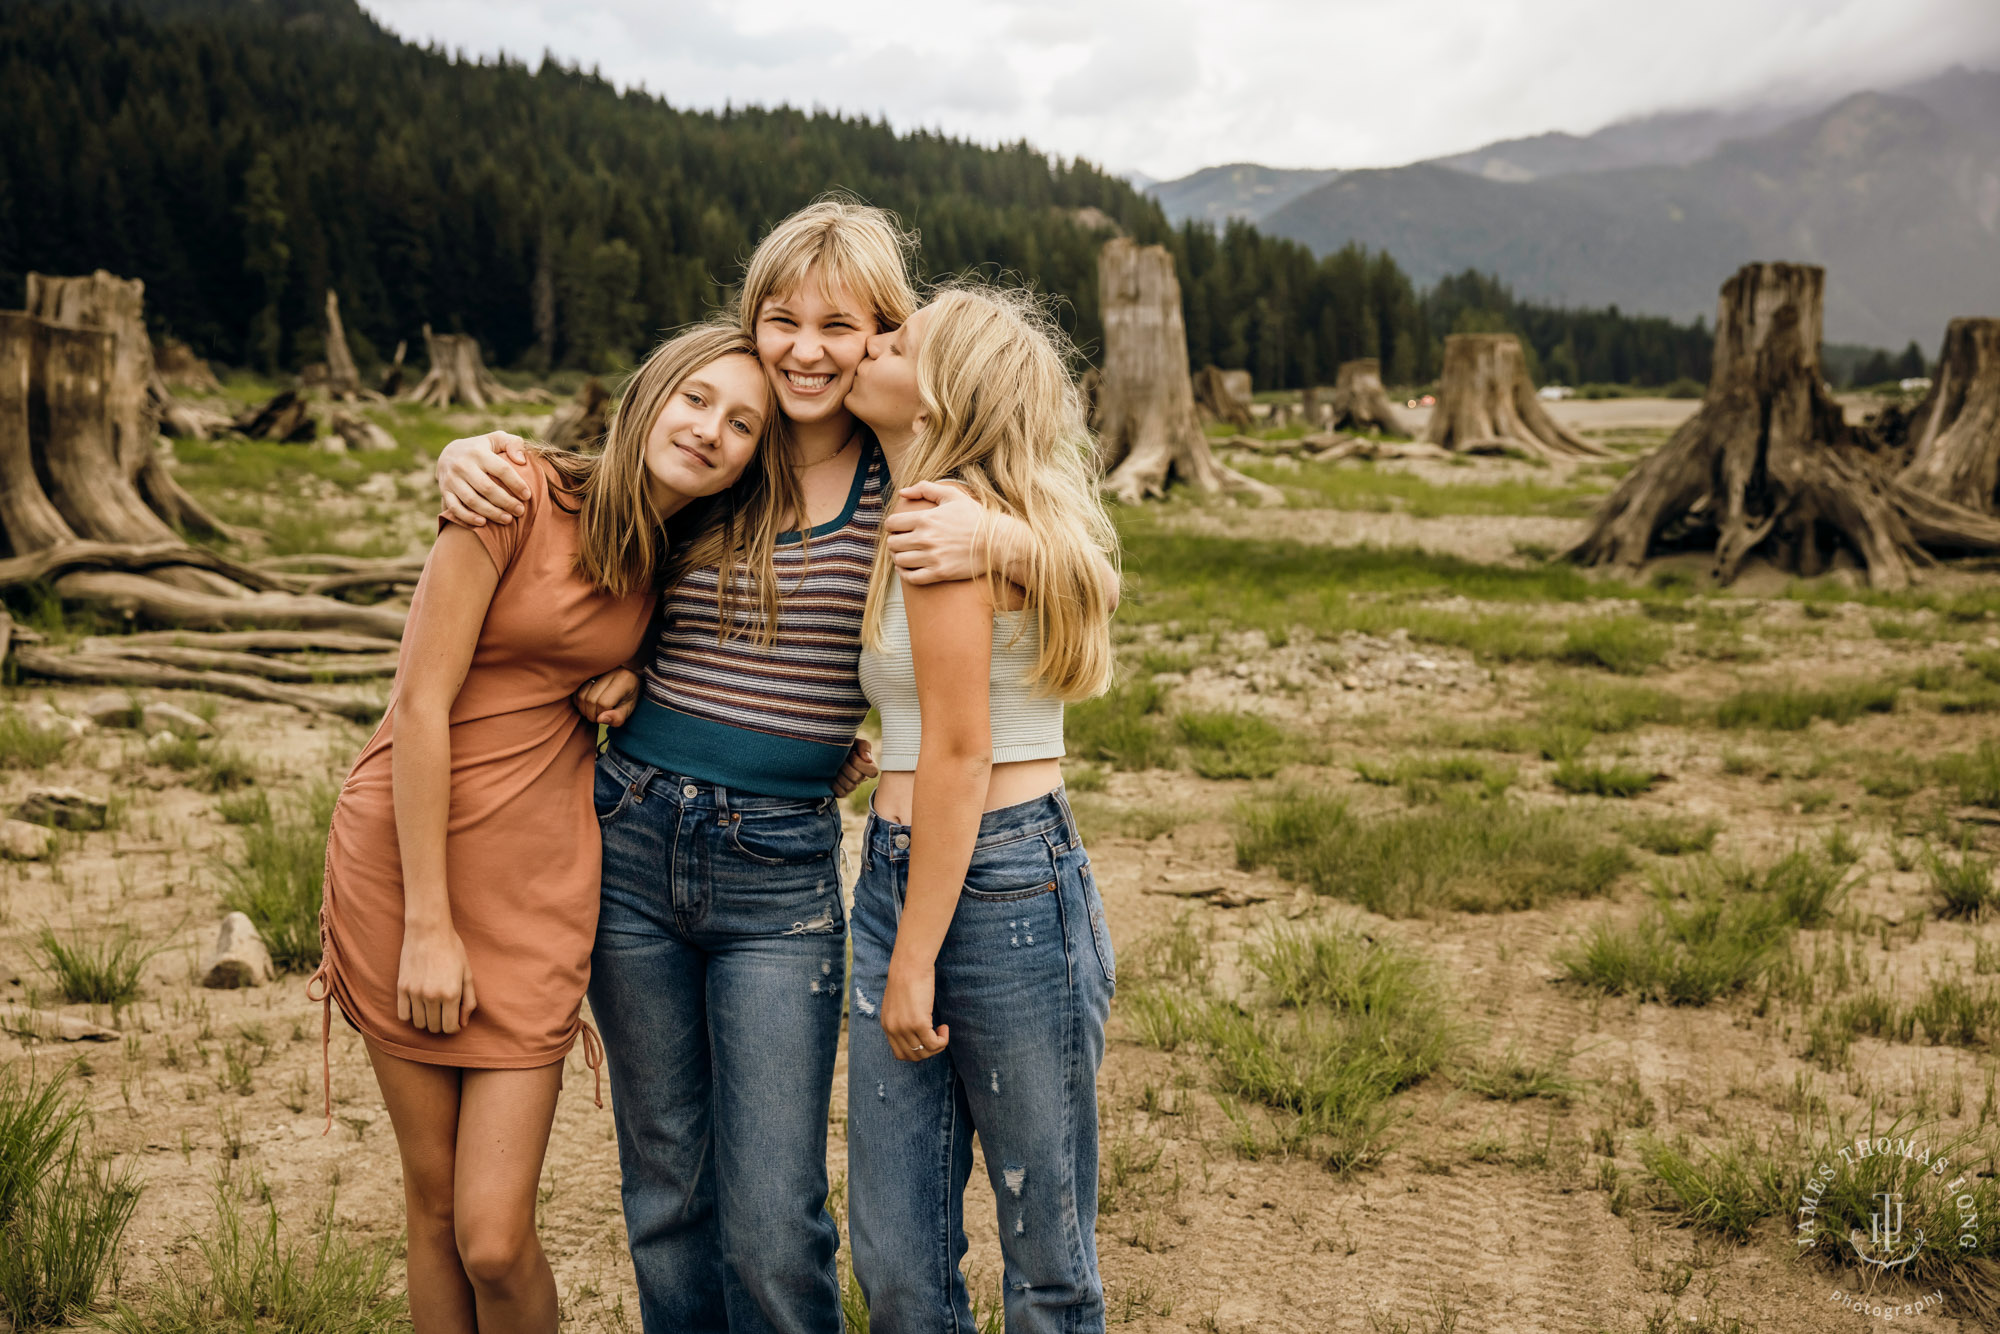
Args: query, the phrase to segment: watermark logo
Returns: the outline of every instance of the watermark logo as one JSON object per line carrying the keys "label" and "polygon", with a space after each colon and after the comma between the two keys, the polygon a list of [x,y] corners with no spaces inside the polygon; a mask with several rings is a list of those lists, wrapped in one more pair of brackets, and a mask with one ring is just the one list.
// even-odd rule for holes
{"label": "watermark logo", "polygon": [[[1934,1252],[1949,1246],[1967,1252],[1980,1245],[1980,1224],[1976,1197],[1966,1190],[1971,1174],[1955,1171],[1950,1157],[1913,1136],[1874,1136],[1839,1145],[1808,1174],[1797,1209],[1794,1242],[1800,1253],[1815,1249],[1838,1262],[1862,1267],[1864,1292],[1833,1290],[1830,1300],[1853,1311],[1886,1319],[1932,1311],[1942,1303],[1942,1291],[1920,1292],[1913,1285],[1922,1278],[1911,1265],[1929,1249]],[[1910,1292],[1876,1290],[1885,1282],[1891,1290],[1911,1286]]]}

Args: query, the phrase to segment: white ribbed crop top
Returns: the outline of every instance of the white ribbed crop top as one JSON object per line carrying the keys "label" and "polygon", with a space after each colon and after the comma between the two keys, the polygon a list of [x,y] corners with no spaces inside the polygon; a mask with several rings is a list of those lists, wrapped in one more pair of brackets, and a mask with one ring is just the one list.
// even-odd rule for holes
{"label": "white ribbed crop top", "polygon": [[[1039,635],[1031,620],[1021,629],[1022,612],[996,611],[993,620],[992,654],[988,685],[992,759],[994,764],[1063,757],[1063,736],[1064,706],[1059,698],[1039,694],[1029,679],[1039,653]],[[882,740],[877,766],[886,772],[915,770],[920,746],[921,720],[901,578],[892,578],[882,611],[880,650],[863,645],[859,665],[860,687],[881,716]]]}

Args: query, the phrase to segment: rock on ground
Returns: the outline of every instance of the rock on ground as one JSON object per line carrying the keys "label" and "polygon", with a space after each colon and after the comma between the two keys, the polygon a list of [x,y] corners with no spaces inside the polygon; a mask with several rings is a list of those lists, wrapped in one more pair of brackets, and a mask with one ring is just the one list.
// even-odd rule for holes
{"label": "rock on ground", "polygon": [[202,985],[206,987],[228,989],[259,985],[275,979],[276,971],[267,947],[248,916],[237,910],[226,915],[220,924],[213,951],[203,960],[200,969]]}

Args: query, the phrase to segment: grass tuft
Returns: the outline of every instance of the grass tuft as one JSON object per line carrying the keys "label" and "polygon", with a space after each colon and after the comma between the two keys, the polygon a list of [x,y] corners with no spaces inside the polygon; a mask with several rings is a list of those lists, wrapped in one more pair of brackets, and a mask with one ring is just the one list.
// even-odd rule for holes
{"label": "grass tuft", "polygon": [[1629,841],[1646,851],[1663,856],[1682,856],[1690,853],[1710,851],[1722,826],[1715,820],[1699,820],[1690,816],[1660,815],[1640,815],[1626,819],[1620,826],[1620,830]]}
{"label": "grass tuft", "polygon": [[138,1188],[132,1172],[116,1172],[88,1151],[81,1137],[87,1114],[82,1100],[67,1089],[70,1066],[41,1084],[17,1061],[0,1067],[0,1324],[19,1330],[68,1323],[92,1307],[114,1265],[119,1243],[137,1202]]}
{"label": "grass tuft", "polygon": [[1941,917],[1981,919],[2000,901],[2000,893],[1996,893],[1994,877],[1995,865],[1993,859],[1976,854],[1968,847],[1961,849],[1954,860],[1925,845],[1921,857]]}
{"label": "grass tuft", "polygon": [[1648,792],[1662,780],[1663,776],[1655,771],[1622,764],[1594,764],[1571,758],[1560,764],[1551,776],[1554,786],[1565,793],[1615,798],[1632,798]]}
{"label": "grass tuft", "polygon": [[1764,687],[1741,690],[1717,704],[1716,725],[1730,729],[1755,727],[1772,730],[1802,731],[1818,718],[1841,724],[1849,723],[1867,713],[1893,712],[1901,688],[1897,683],[1888,681],[1856,681],[1820,689],[1784,687]]}
{"label": "grass tuft", "polygon": [[1664,661],[1671,642],[1668,633],[1646,619],[1629,616],[1607,616],[1583,620],[1570,627],[1558,656],[1561,661],[1578,665],[1598,667],[1618,674],[1639,675]]}
{"label": "grass tuft", "polygon": [[45,730],[31,727],[24,716],[15,709],[0,710],[0,769],[39,770],[61,758],[72,740],[67,733],[57,730]]}
{"label": "grass tuft", "polygon": [[280,969],[302,971],[316,967],[321,957],[319,926],[327,833],[339,789],[329,782],[313,787],[298,806],[275,811],[268,807],[243,827],[243,856],[224,868],[232,883],[222,896],[223,910],[246,912],[269,947],[274,962]]}
{"label": "grass tuft", "polygon": [[1291,787],[1244,801],[1237,810],[1236,856],[1243,869],[1267,866],[1319,893],[1340,896],[1382,914],[1408,916],[1440,910],[1493,911],[1531,907],[1554,898],[1588,897],[1602,892],[1631,865],[1630,854],[1577,813],[1558,809],[1531,809],[1509,801],[1481,801],[1447,795],[1435,807],[1367,820],[1354,814],[1345,802],[1307,789]]}
{"label": "grass tuft", "polygon": [[65,1001],[123,1007],[137,998],[142,970],[161,946],[145,949],[136,930],[122,925],[107,935],[91,936],[79,930],[64,937],[45,926],[36,940],[45,963]]}

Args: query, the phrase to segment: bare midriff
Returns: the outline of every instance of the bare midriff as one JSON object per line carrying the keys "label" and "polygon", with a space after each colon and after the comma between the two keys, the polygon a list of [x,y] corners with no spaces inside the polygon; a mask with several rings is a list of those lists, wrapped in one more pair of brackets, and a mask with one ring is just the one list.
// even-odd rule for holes
{"label": "bare midriff", "polygon": [[[998,764],[992,766],[982,813],[1026,802],[1054,790],[1062,784],[1061,760],[1053,758]],[[905,771],[883,771],[872,800],[874,813],[890,823],[906,825],[911,823],[916,773]]]}

